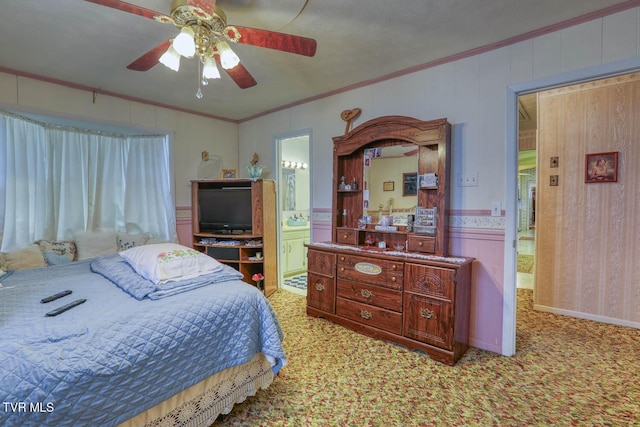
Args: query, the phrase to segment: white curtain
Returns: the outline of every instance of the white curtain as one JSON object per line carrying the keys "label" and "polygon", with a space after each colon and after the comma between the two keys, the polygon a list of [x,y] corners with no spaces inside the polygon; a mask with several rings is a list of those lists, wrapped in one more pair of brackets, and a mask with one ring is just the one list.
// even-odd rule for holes
{"label": "white curtain", "polygon": [[88,230],[113,229],[123,232],[150,232],[155,238],[177,241],[175,211],[171,189],[171,168],[168,136],[132,136],[98,133],[76,129],[53,127],[11,115],[0,115],[0,234],[2,251],[25,247],[39,239],[72,240],[75,232]]}

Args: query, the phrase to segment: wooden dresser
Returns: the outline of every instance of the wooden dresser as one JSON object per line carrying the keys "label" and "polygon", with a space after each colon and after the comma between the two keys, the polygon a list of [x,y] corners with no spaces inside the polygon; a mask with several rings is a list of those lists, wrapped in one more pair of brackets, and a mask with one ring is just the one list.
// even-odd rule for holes
{"label": "wooden dresser", "polygon": [[385,116],[365,122],[346,134],[334,138],[334,173],[332,242],[308,244],[307,314],[325,318],[358,332],[428,353],[431,358],[453,366],[467,350],[469,341],[470,293],[473,258],[449,256],[448,249],[450,142],[451,127],[446,119],[426,121],[400,116]]}
{"label": "wooden dresser", "polygon": [[451,365],[455,364],[468,348],[470,291],[472,258],[425,256],[394,251],[368,250],[345,245],[316,243],[309,245],[308,262],[307,315],[322,317],[366,335],[400,344],[410,349],[423,351],[435,360]]}

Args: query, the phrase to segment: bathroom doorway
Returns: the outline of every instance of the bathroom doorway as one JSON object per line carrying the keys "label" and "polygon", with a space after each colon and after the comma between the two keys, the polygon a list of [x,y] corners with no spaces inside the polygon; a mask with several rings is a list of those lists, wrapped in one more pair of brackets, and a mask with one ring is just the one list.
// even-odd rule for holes
{"label": "bathroom doorway", "polygon": [[280,251],[279,256],[279,288],[302,295],[306,295],[307,277],[307,251],[305,245],[310,242],[311,218],[310,145],[310,131],[304,131],[299,133],[286,135],[276,139],[278,172],[278,239]]}

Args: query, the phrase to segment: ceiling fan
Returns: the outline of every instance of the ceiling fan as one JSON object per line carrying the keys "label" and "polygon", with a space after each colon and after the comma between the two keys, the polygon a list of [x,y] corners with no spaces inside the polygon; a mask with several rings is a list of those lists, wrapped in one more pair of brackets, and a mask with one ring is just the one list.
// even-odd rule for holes
{"label": "ceiling fan", "polygon": [[[238,57],[229,46],[229,42],[257,46],[311,57],[315,55],[317,43],[314,39],[271,31],[240,26],[227,25],[226,14],[215,4],[215,0],[173,0],[171,4],[171,13],[167,15],[129,3],[117,0],[85,0],[87,1],[165,23],[172,24],[180,29],[180,33],[173,39],[167,40],[144,54],[126,67],[138,71],[147,71],[160,62],[177,72],[181,57],[198,57],[202,67],[202,83],[207,85],[207,80],[221,77],[216,63],[220,64],[225,71],[241,89],[245,89],[257,84],[256,80],[240,62]],[[197,97],[203,97],[199,89]]]}

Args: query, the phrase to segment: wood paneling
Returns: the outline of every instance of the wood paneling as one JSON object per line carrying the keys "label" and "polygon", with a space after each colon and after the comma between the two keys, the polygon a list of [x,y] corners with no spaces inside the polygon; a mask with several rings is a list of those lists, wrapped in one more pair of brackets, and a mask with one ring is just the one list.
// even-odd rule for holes
{"label": "wood paneling", "polygon": [[[640,194],[638,167],[640,163],[640,122],[637,118],[640,111],[640,72],[548,91],[540,94],[538,212],[536,250],[536,290],[534,303],[539,306],[569,312],[576,312],[593,319],[616,319],[631,323],[640,322],[640,294],[638,286],[640,278]],[[585,153],[619,151],[618,182],[585,184]],[[552,156],[559,156],[559,168],[550,169],[548,159]],[[549,186],[549,175],[559,175],[559,186]]]}

